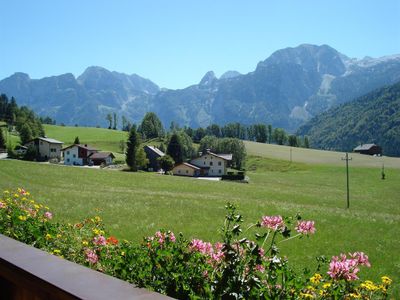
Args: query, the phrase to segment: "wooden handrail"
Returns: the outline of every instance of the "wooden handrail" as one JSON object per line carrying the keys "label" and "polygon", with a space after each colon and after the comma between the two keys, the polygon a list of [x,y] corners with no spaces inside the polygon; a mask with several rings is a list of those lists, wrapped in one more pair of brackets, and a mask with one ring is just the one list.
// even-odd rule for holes
{"label": "wooden handrail", "polygon": [[146,299],[154,299],[158,300],[172,299],[166,296],[140,288],[126,282],[63,259],[22,243],[0,234],[0,299],[30,300],[69,299],[94,299],[98,300],[123,299],[133,299],[137,300]]}

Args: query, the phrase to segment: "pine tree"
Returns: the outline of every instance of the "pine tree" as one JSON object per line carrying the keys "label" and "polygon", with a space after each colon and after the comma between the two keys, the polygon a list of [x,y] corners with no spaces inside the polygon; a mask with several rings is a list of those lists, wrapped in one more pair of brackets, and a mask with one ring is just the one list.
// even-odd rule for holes
{"label": "pine tree", "polygon": [[126,156],[126,162],[129,167],[131,171],[136,171],[138,170],[137,151],[140,146],[140,137],[137,132],[136,127],[137,126],[133,125],[130,131],[127,143]]}
{"label": "pine tree", "polygon": [[177,164],[183,162],[183,148],[179,135],[176,133],[174,133],[171,137],[170,141],[167,148],[167,154],[170,155]]}
{"label": "pine tree", "polygon": [[76,136],[74,142],[74,144],[80,144],[80,141],[78,136]]}
{"label": "pine tree", "polygon": [[138,168],[141,169],[145,169],[147,166],[149,162],[148,158],[147,157],[143,147],[139,147],[137,150],[136,155],[136,159]]}
{"label": "pine tree", "polygon": [[6,149],[6,143],[3,133],[3,131],[0,127],[0,149]]}
{"label": "pine tree", "polygon": [[32,131],[29,125],[28,124],[24,124],[21,128],[20,133],[19,131],[20,136],[20,139],[22,144],[26,144],[28,141],[32,140],[33,136]]}

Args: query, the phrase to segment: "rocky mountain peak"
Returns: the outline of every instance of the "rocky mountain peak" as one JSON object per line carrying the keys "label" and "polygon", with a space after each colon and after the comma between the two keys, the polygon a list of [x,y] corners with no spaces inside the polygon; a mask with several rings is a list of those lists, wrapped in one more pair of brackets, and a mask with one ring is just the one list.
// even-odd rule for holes
{"label": "rocky mountain peak", "polygon": [[220,79],[229,79],[237,77],[242,75],[242,74],[236,71],[232,70],[230,71],[228,71],[224,73],[220,76]]}
{"label": "rocky mountain peak", "polygon": [[199,85],[202,86],[210,86],[212,85],[218,80],[213,71],[208,71],[203,77],[200,82]]}

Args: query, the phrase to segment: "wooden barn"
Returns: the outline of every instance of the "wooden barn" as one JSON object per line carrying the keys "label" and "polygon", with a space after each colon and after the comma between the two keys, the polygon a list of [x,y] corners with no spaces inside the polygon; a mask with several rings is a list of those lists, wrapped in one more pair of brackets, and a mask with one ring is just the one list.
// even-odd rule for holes
{"label": "wooden barn", "polygon": [[354,148],[353,152],[368,155],[382,155],[382,148],[379,146],[375,144],[362,144]]}

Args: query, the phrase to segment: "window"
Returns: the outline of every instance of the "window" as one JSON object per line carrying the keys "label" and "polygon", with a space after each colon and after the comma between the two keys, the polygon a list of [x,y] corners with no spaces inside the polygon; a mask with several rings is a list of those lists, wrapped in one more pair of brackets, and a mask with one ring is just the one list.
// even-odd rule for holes
{"label": "window", "polygon": [[210,166],[213,166],[213,162],[210,161]]}
{"label": "window", "polygon": [[67,162],[70,162],[70,159],[68,157]]}
{"label": "window", "polygon": [[178,170],[179,175],[181,172],[181,170]]}
{"label": "window", "polygon": [[66,154],[69,155],[70,153],[70,151],[67,151]]}
{"label": "window", "polygon": [[76,156],[77,155],[73,154],[73,158],[76,158]]}
{"label": "window", "polygon": [[220,170],[219,168],[219,174],[223,173],[222,172],[221,168]]}
{"label": "window", "polygon": [[204,165],[206,165],[206,162],[204,160]]}
{"label": "window", "polygon": [[220,160],[218,163],[218,166],[221,166],[222,164]]}
{"label": "window", "polygon": [[187,169],[186,172],[187,175],[189,173]]}

